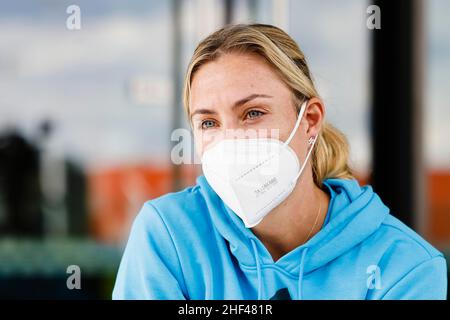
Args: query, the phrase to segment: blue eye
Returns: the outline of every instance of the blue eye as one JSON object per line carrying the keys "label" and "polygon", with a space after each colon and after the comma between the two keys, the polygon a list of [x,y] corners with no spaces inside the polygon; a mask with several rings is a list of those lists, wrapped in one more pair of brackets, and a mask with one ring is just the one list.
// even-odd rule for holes
{"label": "blue eye", "polygon": [[247,117],[250,119],[253,119],[258,117],[264,114],[263,113],[263,112],[256,110],[252,110],[247,113]]}
{"label": "blue eye", "polygon": [[213,127],[215,125],[214,121],[210,120],[206,120],[201,122],[201,128],[203,129],[207,129]]}

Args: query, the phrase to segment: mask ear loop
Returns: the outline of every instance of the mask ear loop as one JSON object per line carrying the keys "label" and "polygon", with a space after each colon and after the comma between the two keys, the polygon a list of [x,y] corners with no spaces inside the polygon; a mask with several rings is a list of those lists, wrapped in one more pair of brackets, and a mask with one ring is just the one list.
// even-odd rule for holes
{"label": "mask ear loop", "polygon": [[[296,122],[294,128],[288,138],[285,142],[284,145],[286,146],[290,143],[294,136],[299,126],[306,108],[306,105],[308,101],[307,99],[302,105]],[[314,147],[316,140],[317,140],[315,136],[313,136],[309,138],[308,143],[310,146],[310,148],[302,165],[294,181],[297,181],[303,171],[310,156]]]}
{"label": "mask ear loop", "polygon": [[316,142],[317,138],[314,136],[312,136],[308,142],[308,143],[310,146],[310,148],[302,165],[302,166],[299,171],[294,181],[297,181],[304,169],[314,148],[314,146]]}
{"label": "mask ear loop", "polygon": [[308,101],[308,100],[304,102],[301,107],[300,110],[297,121],[296,121],[295,125],[288,138],[285,142],[284,144],[285,146],[289,144],[293,138],[299,126],[302,119],[304,113],[306,109],[306,105]]}

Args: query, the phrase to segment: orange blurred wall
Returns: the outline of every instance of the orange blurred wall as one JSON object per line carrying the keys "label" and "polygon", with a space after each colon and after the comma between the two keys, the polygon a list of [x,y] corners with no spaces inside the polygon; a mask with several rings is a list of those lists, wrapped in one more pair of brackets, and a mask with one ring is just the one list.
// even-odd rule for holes
{"label": "orange blurred wall", "polygon": [[[171,166],[157,167],[138,165],[135,166],[127,166],[93,171],[88,174],[88,199],[90,215],[89,221],[91,234],[95,239],[105,243],[118,244],[122,244],[126,241],[132,221],[143,205],[146,201],[160,196],[172,191],[172,170]],[[196,168],[192,166],[183,166],[182,171],[181,169],[183,185],[187,186],[195,183]]]}

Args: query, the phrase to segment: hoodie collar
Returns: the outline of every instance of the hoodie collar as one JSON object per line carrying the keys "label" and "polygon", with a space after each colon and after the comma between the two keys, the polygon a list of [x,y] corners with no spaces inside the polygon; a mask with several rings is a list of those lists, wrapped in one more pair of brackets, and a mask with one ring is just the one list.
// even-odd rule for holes
{"label": "hoodie collar", "polygon": [[[228,241],[231,253],[235,256],[241,265],[248,267],[259,268],[263,265],[275,265],[296,276],[302,276],[324,265],[357,245],[377,230],[389,211],[369,185],[361,188],[356,180],[328,179],[324,181],[324,185],[330,189],[331,199],[328,213],[329,217],[329,222],[307,242],[288,253],[275,262],[263,244],[250,229],[247,229],[241,219],[227,206],[223,202],[210,186],[203,174],[196,179],[204,198],[216,230]],[[308,252],[306,257],[302,258],[306,248]]]}

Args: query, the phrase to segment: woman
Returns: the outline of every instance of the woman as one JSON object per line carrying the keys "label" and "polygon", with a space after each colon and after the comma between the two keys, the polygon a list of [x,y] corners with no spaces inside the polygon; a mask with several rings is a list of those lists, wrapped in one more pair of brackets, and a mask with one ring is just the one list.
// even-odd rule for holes
{"label": "woman", "polygon": [[[344,136],[324,120],[325,107],[315,88],[304,56],[295,42],[280,29],[268,25],[253,24],[226,26],[203,40],[196,49],[188,68],[185,83],[184,102],[195,140],[197,152],[201,156],[204,175],[199,177],[195,186],[146,202],[134,222],[120,266],[113,294],[113,299],[444,299],[446,295],[446,264],[442,254],[393,216],[369,186],[359,187],[348,165],[348,146]],[[243,132],[255,132],[256,136],[246,136]]]}

